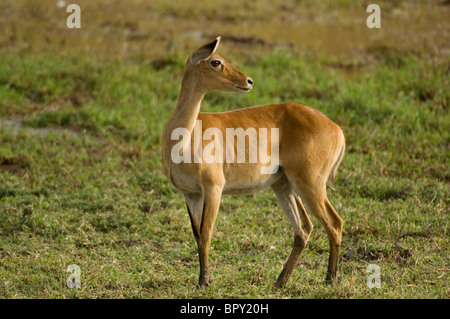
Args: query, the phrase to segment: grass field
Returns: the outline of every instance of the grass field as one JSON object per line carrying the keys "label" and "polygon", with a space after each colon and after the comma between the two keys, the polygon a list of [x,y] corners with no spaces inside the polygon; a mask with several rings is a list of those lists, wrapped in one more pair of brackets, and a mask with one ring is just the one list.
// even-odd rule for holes
{"label": "grass field", "polygon": [[[450,298],[449,284],[450,114],[450,30],[448,1],[380,1],[382,29],[367,29],[366,1],[253,1],[251,6],[238,1],[77,1],[82,9],[82,29],[68,29],[65,24],[68,14],[53,1],[5,1],[0,4],[0,204],[0,298]],[[328,255],[328,240],[322,226],[312,217],[315,229],[287,286],[278,290],[272,288],[294,243],[291,227],[270,189],[250,195],[223,197],[212,240],[210,255],[212,284],[204,289],[196,288],[199,269],[197,251],[183,197],[161,173],[161,133],[177,102],[184,63],[193,50],[219,34],[223,36],[219,54],[254,79],[256,87],[248,94],[208,93],[201,110],[215,112],[262,104],[296,101],[318,108],[343,128],[347,143],[346,153],[337,175],[336,190],[328,190],[330,200],[345,222],[337,282],[331,285],[324,284]],[[68,265],[75,264],[81,268],[81,288],[72,290],[66,286]],[[370,263],[380,266],[381,288],[369,288],[366,283]]]}

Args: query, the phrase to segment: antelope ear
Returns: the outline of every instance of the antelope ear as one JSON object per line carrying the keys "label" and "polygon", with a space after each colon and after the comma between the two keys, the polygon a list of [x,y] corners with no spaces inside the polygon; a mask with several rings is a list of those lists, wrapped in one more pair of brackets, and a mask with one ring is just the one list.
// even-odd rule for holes
{"label": "antelope ear", "polygon": [[215,52],[219,45],[221,37],[219,35],[214,41],[203,46],[198,49],[191,55],[190,59],[191,63],[196,64],[198,64],[200,61],[208,59],[211,55]]}

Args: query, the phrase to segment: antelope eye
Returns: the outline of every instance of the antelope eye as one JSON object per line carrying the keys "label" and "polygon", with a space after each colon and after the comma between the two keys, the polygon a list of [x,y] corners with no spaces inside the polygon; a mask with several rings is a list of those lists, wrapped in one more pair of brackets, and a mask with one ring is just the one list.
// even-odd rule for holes
{"label": "antelope eye", "polygon": [[212,62],[211,60],[211,65],[214,67],[219,67],[217,66],[221,65],[221,61],[217,60],[213,60]]}

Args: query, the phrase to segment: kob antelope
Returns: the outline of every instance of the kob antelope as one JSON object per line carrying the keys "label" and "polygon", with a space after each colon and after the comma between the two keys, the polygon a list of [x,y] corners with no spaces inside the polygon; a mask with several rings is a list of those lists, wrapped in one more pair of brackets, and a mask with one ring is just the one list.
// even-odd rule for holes
{"label": "kob antelope", "polygon": [[[199,48],[189,58],[183,75],[180,95],[176,109],[166,125],[163,134],[162,160],[164,173],[170,180],[184,195],[193,231],[198,247],[200,266],[199,286],[208,285],[210,280],[208,255],[211,238],[222,194],[248,193],[270,186],[278,199],[294,230],[294,242],[292,251],[274,287],[280,287],[288,281],[302,251],[306,245],[313,227],[302,202],[304,201],[310,212],[318,219],[325,229],[329,239],[330,249],[326,281],[333,280],[336,276],[343,222],[327,198],[326,187],[327,182],[333,182],[336,171],[344,155],[345,141],[341,128],[319,111],[309,106],[296,103],[275,104],[251,107],[220,113],[200,113],[201,102],[207,92],[217,90],[243,93],[252,90],[253,80],[225,61],[222,57],[215,53],[220,41],[219,36],[214,41]],[[250,128],[266,128],[265,133],[276,127],[278,134],[278,140],[268,138],[271,150],[278,146],[278,167],[270,174],[262,173],[262,168],[265,164],[261,160],[236,163],[224,160],[185,162],[173,159],[174,146],[180,156],[184,152],[191,152],[189,158],[195,158],[194,154],[203,151],[208,141],[195,141],[194,134],[180,147],[180,141],[173,136],[174,129],[181,128],[193,134],[197,120],[202,122],[201,133],[211,128],[225,136],[227,128],[241,128],[246,131]],[[249,140],[248,144],[231,143],[235,149],[229,149],[229,142],[213,150],[224,157],[228,153],[238,153],[237,147],[245,147],[245,154],[248,158],[252,146]]]}

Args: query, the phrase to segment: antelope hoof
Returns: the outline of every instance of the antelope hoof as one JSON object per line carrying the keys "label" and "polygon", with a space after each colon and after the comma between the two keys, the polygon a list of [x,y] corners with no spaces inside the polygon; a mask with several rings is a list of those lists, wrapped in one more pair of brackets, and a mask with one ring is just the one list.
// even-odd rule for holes
{"label": "antelope hoof", "polygon": [[210,280],[209,277],[200,277],[198,285],[200,287],[205,287],[209,285],[210,284]]}
{"label": "antelope hoof", "polygon": [[328,272],[326,278],[325,283],[327,284],[331,284],[335,282],[336,280],[336,272],[334,271],[330,271],[332,272]]}
{"label": "antelope hoof", "polygon": [[287,280],[279,279],[278,279],[276,283],[272,286],[276,289],[279,289],[283,287],[286,284]]}
{"label": "antelope hoof", "polygon": [[273,286],[273,288],[278,289],[282,288],[283,286],[284,285],[278,282],[276,282]]}

